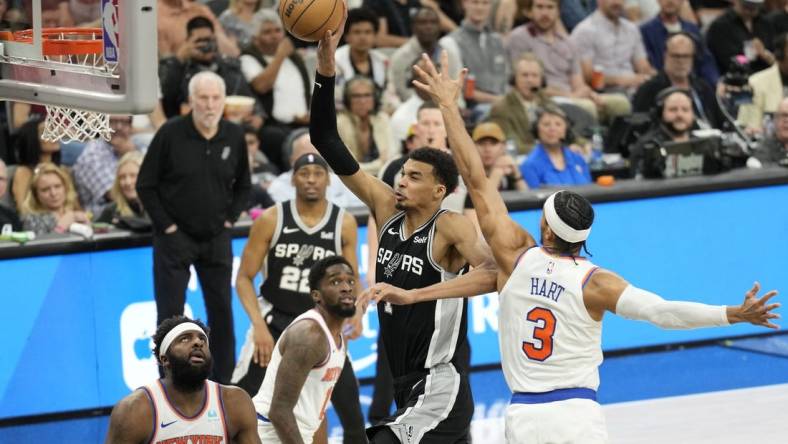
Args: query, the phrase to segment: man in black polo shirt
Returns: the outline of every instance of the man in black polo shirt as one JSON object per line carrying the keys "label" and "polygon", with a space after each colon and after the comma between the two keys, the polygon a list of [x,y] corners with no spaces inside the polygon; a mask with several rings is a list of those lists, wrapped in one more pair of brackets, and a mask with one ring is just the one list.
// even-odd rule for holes
{"label": "man in black polo shirt", "polygon": [[731,58],[740,54],[746,55],[750,59],[749,67],[752,72],[757,72],[770,66],[774,61],[772,44],[775,36],[773,25],[766,17],[763,8],[764,0],[734,0],[733,7],[729,9],[712,22],[707,32],[706,40],[710,50],[716,61],[721,74],[725,74],[730,68]]}
{"label": "man in black polo shirt", "polygon": [[141,201],[151,218],[155,228],[153,239],[154,281],[158,323],[172,316],[183,314],[185,292],[190,276],[190,265],[194,265],[203,290],[210,331],[210,349],[214,357],[213,380],[228,384],[234,367],[235,353],[231,299],[232,256],[229,229],[244,208],[250,191],[250,175],[243,131],[239,126],[222,119],[225,96],[225,84],[221,77],[211,71],[203,71],[192,77],[189,87],[190,114],[173,118],[160,128],[150,145],[137,180],[137,190]]}

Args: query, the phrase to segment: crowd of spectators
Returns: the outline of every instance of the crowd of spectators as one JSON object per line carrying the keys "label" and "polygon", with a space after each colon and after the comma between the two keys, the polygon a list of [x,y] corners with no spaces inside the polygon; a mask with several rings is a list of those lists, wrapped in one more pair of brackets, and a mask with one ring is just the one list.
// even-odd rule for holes
{"label": "crowd of spectators", "polygon": [[[501,190],[520,191],[546,186],[591,184],[597,171],[616,163],[630,176],[660,177],[649,159],[653,142],[689,140],[696,129],[732,132],[734,119],[752,141],[748,166],[782,162],[786,155],[786,98],[788,91],[788,3],[784,0],[724,0],[716,2],[673,0],[350,0],[343,45],[336,51],[338,125],[340,136],[364,169],[394,184],[402,156],[418,145],[447,149],[441,115],[412,84],[422,53],[437,62],[444,51],[448,53],[448,75],[457,76],[463,66],[469,70],[461,103],[468,128],[479,148],[488,175],[499,181]],[[45,234],[69,231],[83,233],[78,226],[105,223],[134,230],[152,230],[148,214],[136,193],[136,178],[149,143],[167,120],[192,113],[190,83],[197,73],[212,71],[224,81],[226,96],[245,96],[254,102],[250,112],[225,116],[243,127],[251,188],[242,212],[248,215],[294,196],[289,172],[293,158],[314,151],[308,133],[315,46],[289,37],[277,13],[278,0],[158,0],[159,105],[147,116],[111,115],[112,137],[74,144],[43,141],[44,108],[21,103],[8,103],[2,111],[5,147],[0,152],[0,223]],[[100,13],[100,0],[42,0],[44,26],[97,26]],[[31,17],[28,1],[0,0],[0,27],[11,30],[25,28]],[[622,151],[613,129],[627,124],[633,115],[645,115],[649,124]],[[333,175],[327,196],[342,206],[361,205]]]}

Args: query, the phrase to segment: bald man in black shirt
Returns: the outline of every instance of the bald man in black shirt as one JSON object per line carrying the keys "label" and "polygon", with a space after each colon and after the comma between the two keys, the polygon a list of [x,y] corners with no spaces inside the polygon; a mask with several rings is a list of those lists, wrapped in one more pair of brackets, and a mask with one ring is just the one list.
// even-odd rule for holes
{"label": "bald man in black shirt", "polygon": [[213,380],[225,384],[229,383],[235,360],[235,345],[231,301],[232,254],[229,229],[245,207],[251,187],[245,139],[241,127],[222,119],[225,95],[224,80],[213,72],[205,71],[194,76],[189,85],[189,103],[193,113],[173,118],[160,128],[151,143],[137,180],[138,194],[154,225],[153,247],[155,296],[157,307],[157,323],[175,315],[183,314],[186,288],[190,277],[190,265],[194,265],[203,290],[210,333],[210,349],[214,357]]}

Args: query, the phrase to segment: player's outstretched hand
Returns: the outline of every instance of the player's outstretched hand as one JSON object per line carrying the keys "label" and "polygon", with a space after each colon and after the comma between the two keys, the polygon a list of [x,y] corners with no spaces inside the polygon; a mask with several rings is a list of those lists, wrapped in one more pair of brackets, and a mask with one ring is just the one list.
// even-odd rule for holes
{"label": "player's outstretched hand", "polygon": [[386,283],[378,283],[366,290],[371,300],[378,302],[382,301],[397,305],[406,305],[416,302],[415,297],[412,291],[399,288]]}
{"label": "player's outstretched hand", "polygon": [[449,106],[456,104],[462,90],[468,70],[462,69],[457,79],[452,79],[449,75],[448,54],[446,50],[441,50],[440,61],[441,68],[439,73],[429,56],[423,53],[421,56],[425,66],[424,70],[418,65],[414,65],[414,69],[418,78],[413,80],[413,85],[417,88],[430,95],[433,101],[438,105]]}
{"label": "player's outstretched hand", "polygon": [[348,15],[348,11],[346,1],[342,0],[344,8],[343,13],[343,17],[336,31],[327,30],[319,42],[317,53],[317,72],[324,76],[330,77],[335,75],[335,53],[342,36],[344,32],[345,24]]}
{"label": "player's outstretched hand", "polygon": [[267,328],[253,328],[254,342],[253,361],[261,367],[267,367],[271,358],[273,349],[275,342]]}
{"label": "player's outstretched hand", "polygon": [[770,299],[777,295],[777,291],[773,290],[768,292],[759,298],[758,294],[761,288],[759,283],[755,282],[753,286],[745,295],[744,302],[735,311],[735,320],[736,320],[775,329],[779,329],[779,326],[770,322],[770,320],[780,318],[780,315],[773,312],[781,305],[777,303],[768,304]]}

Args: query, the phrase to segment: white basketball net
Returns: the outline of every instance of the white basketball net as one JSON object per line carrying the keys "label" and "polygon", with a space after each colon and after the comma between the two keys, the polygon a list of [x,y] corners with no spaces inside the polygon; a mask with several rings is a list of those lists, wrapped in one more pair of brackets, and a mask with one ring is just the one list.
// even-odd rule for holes
{"label": "white basketball net", "polygon": [[47,113],[42,139],[47,141],[68,143],[74,141],[87,141],[100,137],[109,142],[113,131],[110,127],[108,114],[56,106],[46,106]]}

